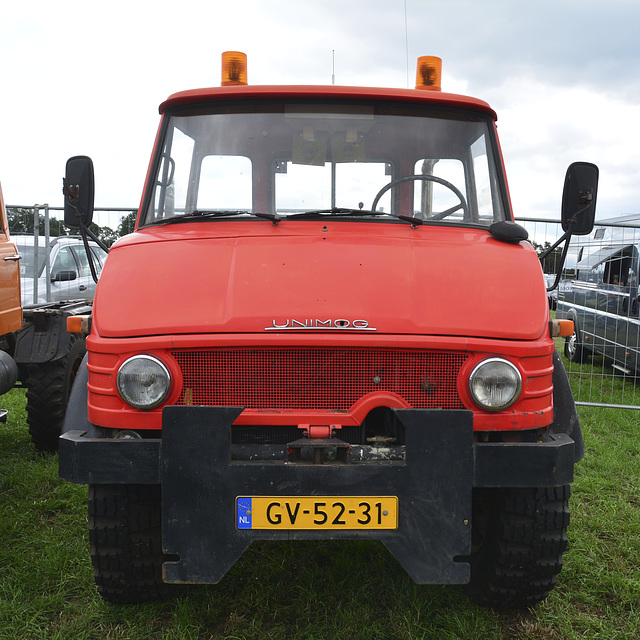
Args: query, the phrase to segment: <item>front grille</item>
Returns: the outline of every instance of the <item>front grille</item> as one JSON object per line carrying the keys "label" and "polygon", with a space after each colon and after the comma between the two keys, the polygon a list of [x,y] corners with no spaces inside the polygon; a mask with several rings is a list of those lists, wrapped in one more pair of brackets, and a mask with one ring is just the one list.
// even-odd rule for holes
{"label": "front grille", "polygon": [[468,357],[463,353],[381,349],[221,348],[195,351],[176,351],[172,353],[181,368],[183,379],[183,392],[176,405],[242,406],[248,409],[270,412],[293,410],[347,411],[361,398],[367,394],[384,391],[399,395],[413,408],[464,409],[456,388],[459,370]]}

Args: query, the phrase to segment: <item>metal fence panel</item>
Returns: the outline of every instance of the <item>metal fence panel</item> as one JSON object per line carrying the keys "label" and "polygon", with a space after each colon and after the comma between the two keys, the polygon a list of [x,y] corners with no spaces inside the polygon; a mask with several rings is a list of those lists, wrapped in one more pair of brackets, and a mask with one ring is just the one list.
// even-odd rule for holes
{"label": "metal fence panel", "polygon": [[[640,387],[637,382],[640,371],[640,317],[639,313],[640,215],[629,215],[597,223],[591,235],[572,238],[557,292],[550,293],[550,305],[558,317],[568,317],[575,321],[577,332],[571,340],[557,339],[558,350],[563,355],[577,404],[591,406],[636,409],[640,408]],[[546,220],[520,219],[520,223],[526,227],[535,246],[542,247],[553,243],[562,233],[559,222]],[[548,282],[553,282],[554,262],[560,251],[550,256],[543,266]]]}
{"label": "metal fence panel", "polygon": [[[579,340],[572,345],[563,338],[556,339],[558,351],[563,355],[577,405],[640,409],[640,386],[636,383],[640,368],[640,214],[599,222],[590,236],[573,238],[557,291],[551,292],[549,298],[552,313],[578,320]],[[55,299],[52,289],[61,290],[63,283],[52,283],[58,265],[51,263],[50,247],[53,242],[76,238],[61,222],[63,208],[45,205],[7,206],[12,237],[24,244],[30,237],[33,264],[41,263],[40,278],[24,259],[22,266],[23,305]],[[108,246],[121,236],[133,231],[136,208],[96,208],[94,220],[100,229],[99,236]],[[530,240],[539,252],[551,245],[563,234],[558,221],[520,217],[519,222],[528,229]],[[550,285],[559,266],[560,248],[545,259],[543,269]],[[580,356],[571,351],[577,347]],[[79,265],[79,277],[84,265]]]}
{"label": "metal fence panel", "polygon": [[[64,226],[62,208],[45,205],[18,206],[6,205],[10,232],[22,257],[20,265],[22,301],[24,305],[74,299],[92,299],[95,286],[83,241],[80,235]],[[119,237],[133,231],[136,209],[113,209],[95,208],[94,221],[98,228],[97,235],[108,247]],[[90,250],[94,259],[94,265],[99,274],[106,255],[95,243],[90,243]]]}

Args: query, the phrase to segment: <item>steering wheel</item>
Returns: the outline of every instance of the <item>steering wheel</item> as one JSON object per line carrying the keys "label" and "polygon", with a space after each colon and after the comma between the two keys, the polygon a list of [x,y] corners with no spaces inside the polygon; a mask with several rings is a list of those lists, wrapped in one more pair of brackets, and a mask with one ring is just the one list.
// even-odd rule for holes
{"label": "steering wheel", "polygon": [[465,217],[469,217],[468,207],[464,195],[451,183],[439,177],[430,175],[411,175],[394,180],[384,186],[377,194],[374,199],[371,210],[375,211],[381,197],[390,189],[403,182],[420,180],[439,183],[448,188],[458,197],[460,203],[446,210],[429,217],[429,220],[440,220],[448,216],[461,208]]}

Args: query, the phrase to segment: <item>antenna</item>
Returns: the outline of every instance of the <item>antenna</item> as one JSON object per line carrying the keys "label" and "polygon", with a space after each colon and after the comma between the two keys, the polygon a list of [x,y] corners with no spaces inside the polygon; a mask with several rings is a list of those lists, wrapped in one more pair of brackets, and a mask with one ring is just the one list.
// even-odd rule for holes
{"label": "antenna", "polygon": [[407,0],[404,0],[404,7],[405,29],[405,38],[406,60],[406,78],[407,88],[409,88],[409,55],[408,38],[407,15]]}
{"label": "antenna", "polygon": [[335,50],[332,50],[332,85],[335,85]]}

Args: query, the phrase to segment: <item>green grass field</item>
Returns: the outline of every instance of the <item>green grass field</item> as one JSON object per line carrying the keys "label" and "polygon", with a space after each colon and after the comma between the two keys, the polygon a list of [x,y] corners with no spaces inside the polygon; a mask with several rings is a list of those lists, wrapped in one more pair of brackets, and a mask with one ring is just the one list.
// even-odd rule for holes
{"label": "green grass field", "polygon": [[62,481],[57,477],[57,456],[38,454],[30,443],[25,419],[23,391],[15,390],[1,399],[11,413],[6,425],[0,424],[0,639],[230,639],[412,639],[422,638],[515,639],[638,638],[640,634],[640,415],[636,411],[582,407],[580,411],[587,453],[577,468],[571,503],[570,547],[555,592],[543,603],[532,610],[501,612],[476,607],[460,587],[415,586],[381,544],[366,542],[262,543],[253,545],[219,585],[178,588],[174,598],[166,603],[130,606],[107,605],[96,593],[89,553],[86,508],[87,488]]}

